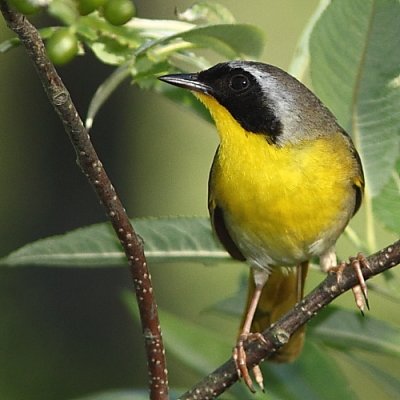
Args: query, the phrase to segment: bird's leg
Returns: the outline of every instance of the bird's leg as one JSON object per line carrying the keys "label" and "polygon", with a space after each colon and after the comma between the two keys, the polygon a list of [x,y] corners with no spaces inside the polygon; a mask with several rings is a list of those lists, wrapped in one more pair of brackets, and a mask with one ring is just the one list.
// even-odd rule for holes
{"label": "bird's leg", "polygon": [[[359,284],[353,287],[352,289],[355,301],[357,306],[360,310],[363,315],[365,308],[369,309],[368,294],[367,286],[362,273],[362,267],[370,269],[369,263],[365,257],[362,253],[358,253],[356,257],[349,257],[350,265],[354,270],[356,274]],[[346,266],[346,262],[342,261],[333,271],[337,273],[337,281],[340,282],[344,269]]]}
{"label": "bird's leg", "polygon": [[[253,272],[255,283],[255,289],[249,306],[246,315],[245,321],[233,352],[233,356],[236,366],[237,373],[239,377],[242,377],[249,389],[254,393],[255,391],[246,363],[246,353],[244,349],[244,342],[247,340],[260,340],[265,342],[265,340],[261,333],[251,333],[250,331],[255,312],[260,298],[263,287],[268,278],[269,274],[264,271],[254,269]],[[253,367],[253,372],[256,380],[260,387],[264,390],[263,377],[259,366]]]}
{"label": "bird's leg", "polygon": [[[368,294],[367,286],[364,279],[362,272],[362,267],[370,269],[369,263],[365,257],[362,253],[358,253],[356,257],[349,257],[350,264],[356,273],[359,284],[353,287],[352,290],[355,300],[357,306],[360,310],[363,315],[365,308],[369,309]],[[342,277],[343,272],[346,266],[346,262],[342,261],[339,265],[337,265],[335,252],[333,248],[320,258],[321,266],[325,272],[332,272],[336,273],[337,277],[337,282],[339,283]]]}

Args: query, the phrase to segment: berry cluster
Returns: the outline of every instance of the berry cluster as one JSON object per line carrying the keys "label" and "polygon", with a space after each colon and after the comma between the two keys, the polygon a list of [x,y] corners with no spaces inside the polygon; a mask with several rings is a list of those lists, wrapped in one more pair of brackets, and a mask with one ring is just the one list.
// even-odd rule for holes
{"label": "berry cluster", "polygon": [[[99,11],[106,21],[113,25],[123,25],[135,16],[136,12],[135,6],[132,0],[76,0],[77,15],[85,16],[95,11]],[[71,27],[64,27],[57,29],[47,41],[46,46],[47,51],[50,58],[53,63],[59,65],[65,64],[71,61],[78,54],[79,48],[79,42],[74,29],[72,25]],[[42,8],[39,2],[33,2],[30,0],[8,0],[11,5],[18,11],[26,15],[35,14]]]}

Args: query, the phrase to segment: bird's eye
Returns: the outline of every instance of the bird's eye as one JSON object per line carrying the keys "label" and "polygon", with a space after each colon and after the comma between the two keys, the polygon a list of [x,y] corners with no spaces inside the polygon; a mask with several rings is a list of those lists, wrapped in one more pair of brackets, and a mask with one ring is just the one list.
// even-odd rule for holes
{"label": "bird's eye", "polygon": [[234,75],[231,79],[229,84],[231,89],[236,92],[240,92],[248,88],[250,84],[248,77],[242,74],[237,74],[239,75]]}

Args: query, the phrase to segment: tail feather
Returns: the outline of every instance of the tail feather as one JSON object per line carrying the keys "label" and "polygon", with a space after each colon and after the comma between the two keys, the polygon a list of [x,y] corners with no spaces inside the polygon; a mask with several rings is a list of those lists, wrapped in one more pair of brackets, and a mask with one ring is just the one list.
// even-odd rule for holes
{"label": "tail feather", "polygon": [[[308,268],[308,262],[304,262],[296,268],[274,268],[263,289],[256,311],[251,328],[251,332],[261,332],[267,328],[293,307],[303,296],[304,286]],[[282,348],[269,359],[270,361],[281,362],[290,362],[295,360],[299,355],[303,347],[305,335],[305,325],[298,330]],[[247,309],[255,287],[253,278],[250,274],[246,311]],[[244,320],[243,318],[241,326],[243,325]]]}

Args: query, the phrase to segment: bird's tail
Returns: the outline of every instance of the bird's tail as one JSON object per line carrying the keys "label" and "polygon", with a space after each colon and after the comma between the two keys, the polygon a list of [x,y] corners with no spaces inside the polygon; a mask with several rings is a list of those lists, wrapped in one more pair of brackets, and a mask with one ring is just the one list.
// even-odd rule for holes
{"label": "bird's tail", "polygon": [[[255,314],[251,328],[251,332],[261,332],[267,328],[293,307],[303,297],[304,285],[308,269],[308,262],[304,262],[295,268],[274,268],[263,289]],[[276,362],[292,362],[299,356],[303,347],[305,335],[305,325],[293,334],[288,343],[287,343],[268,360]],[[253,276],[250,274],[247,302],[246,310],[247,310],[255,288]],[[241,326],[245,323],[243,318]]]}

